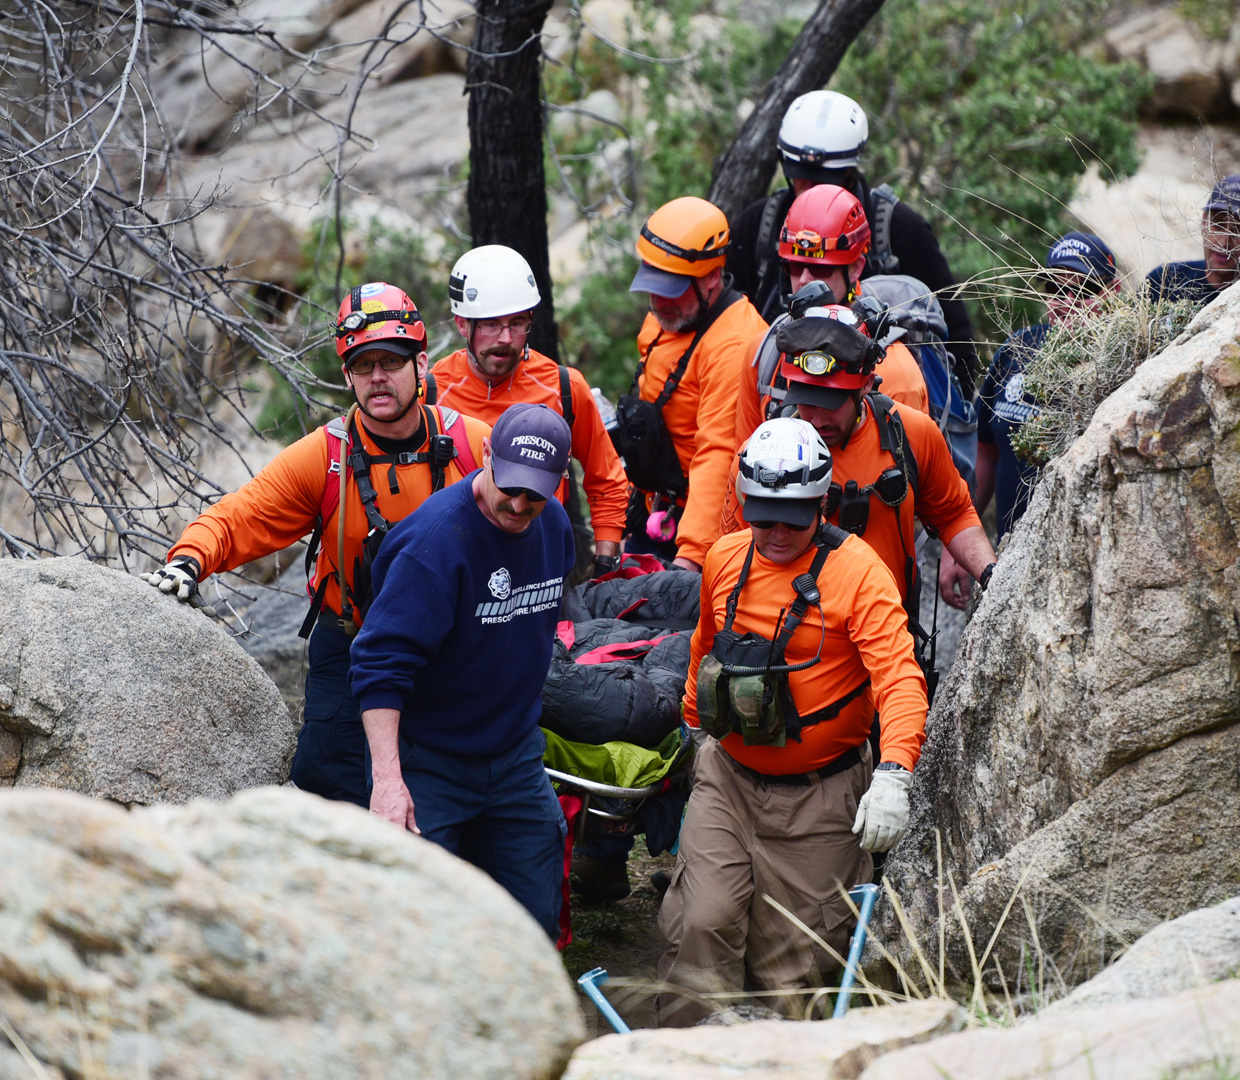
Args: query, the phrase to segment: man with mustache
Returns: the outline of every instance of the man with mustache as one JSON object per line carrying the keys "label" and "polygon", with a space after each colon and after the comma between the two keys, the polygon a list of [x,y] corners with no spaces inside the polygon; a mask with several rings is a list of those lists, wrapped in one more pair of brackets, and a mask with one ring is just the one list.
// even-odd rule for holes
{"label": "man with mustache", "polygon": [[226,496],[191,523],[169,553],[167,566],[143,576],[150,584],[187,602],[196,597],[199,582],[212,573],[228,570],[283,549],[312,533],[307,565],[315,561],[309,587],[313,600],[301,634],[309,637],[305,708],[290,778],[300,789],[365,807],[370,803],[365,767],[365,741],[360,712],[348,688],[349,647],[369,603],[372,561],[390,525],[411,513],[435,491],[466,476],[481,459],[489,426],[448,409],[420,404],[418,391],[427,366],[425,327],[412,300],[401,288],[375,281],[355,287],[341,304],[336,323],[336,347],[346,385],[353,390],[357,402],[345,417],[335,419],[282,451],[244,487]]}
{"label": "man with mustache", "polygon": [[567,514],[555,498],[569,464],[571,432],[563,418],[547,405],[522,403],[511,406],[498,420],[483,452],[483,467],[463,483],[437,493],[391,531],[374,565],[375,601],[352,647],[351,688],[360,704],[373,766],[372,812],[438,844],[484,870],[521,902],[554,940],[558,933],[565,836],[565,820],[542,764],[541,691],[550,662],[564,580],[574,564],[574,544]]}
{"label": "man with mustache", "polygon": [[[585,378],[575,369],[560,364],[528,346],[532,310],[541,300],[530,266],[516,250],[500,245],[485,245],[464,253],[454,266],[449,281],[449,296],[455,324],[466,345],[433,365],[438,403],[494,424],[509,406],[519,402],[545,404],[565,417],[572,431],[572,454],[583,466],[583,488],[589,504],[595,551],[594,576],[608,572],[618,566],[629,488],[623,469]],[[569,500],[570,481],[564,482],[557,496],[563,504]]]}

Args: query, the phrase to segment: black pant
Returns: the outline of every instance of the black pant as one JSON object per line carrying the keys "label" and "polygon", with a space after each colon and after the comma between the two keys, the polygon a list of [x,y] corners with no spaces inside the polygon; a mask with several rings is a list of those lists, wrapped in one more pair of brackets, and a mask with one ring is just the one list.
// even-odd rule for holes
{"label": "black pant", "polygon": [[306,683],[304,717],[292,766],[291,779],[298,788],[333,800],[348,801],[365,808],[370,807],[366,764],[367,744],[358,706],[350,691],[348,681],[350,637],[327,620],[319,620],[309,639],[309,665]]}

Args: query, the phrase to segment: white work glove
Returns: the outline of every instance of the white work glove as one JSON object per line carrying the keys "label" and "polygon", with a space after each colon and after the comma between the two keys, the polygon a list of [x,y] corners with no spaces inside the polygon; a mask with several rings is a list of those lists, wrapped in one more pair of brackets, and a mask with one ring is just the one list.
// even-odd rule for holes
{"label": "white work glove", "polygon": [[141,579],[165,593],[174,593],[177,598],[184,602],[191,602],[198,592],[198,576],[201,571],[197,561],[190,557],[180,555],[158,570],[140,575]]}
{"label": "white work glove", "polygon": [[867,852],[886,852],[894,846],[907,830],[909,819],[909,789],[914,774],[900,767],[887,769],[881,767],[875,770],[870,787],[860,801],[852,833],[861,834],[860,845]]}

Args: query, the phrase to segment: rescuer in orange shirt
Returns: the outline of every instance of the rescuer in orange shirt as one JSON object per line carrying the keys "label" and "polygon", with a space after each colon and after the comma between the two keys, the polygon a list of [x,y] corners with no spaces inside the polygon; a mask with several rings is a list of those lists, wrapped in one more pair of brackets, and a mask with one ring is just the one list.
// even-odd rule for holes
{"label": "rescuer in orange shirt", "polygon": [[[795,406],[799,417],[810,422],[832,450],[834,478],[824,509],[827,519],[864,539],[890,569],[910,613],[910,627],[919,635],[915,573],[914,516],[939,536],[954,558],[985,585],[995,556],[941,431],[929,417],[874,392],[874,368],[883,349],[870,340],[851,309],[837,305],[808,311],[803,318],[782,324],[776,338],[782,356],[781,371],[788,384],[785,406]],[[725,502],[721,525],[725,532],[742,527],[736,512],[737,497],[734,486]],[[950,597],[939,583],[945,601],[961,607],[953,593]]]}
{"label": "rescuer in orange shirt", "polygon": [[[590,509],[595,545],[594,577],[617,567],[628,502],[628,481],[590,389],[581,373],[529,348],[527,340],[532,324],[531,313],[541,300],[530,265],[516,250],[500,245],[486,245],[464,253],[453,268],[449,283],[449,298],[456,325],[467,346],[433,364],[438,403],[493,424],[510,405],[517,403],[545,404],[565,417],[572,431],[572,454],[584,467],[583,487]],[[558,493],[561,502],[568,502],[569,484],[567,480]]]}
{"label": "rescuer in orange shirt", "polygon": [[642,262],[630,290],[649,293],[650,311],[637,338],[640,361],[631,393],[619,402],[615,440],[636,491],[629,516],[629,548],[675,557],[675,566],[698,571],[719,530],[719,514],[735,444],[735,397],[741,366],[750,347],[767,325],[747,299],[730,288],[722,273],[730,231],[724,213],[712,204],[697,197],[682,197],[663,205],[646,220],[636,245]]}
{"label": "rescuer in orange shirt", "polygon": [[[776,319],[764,335],[755,342],[742,373],[736,407],[735,438],[738,449],[762,420],[777,414],[787,387],[779,373],[780,354],[774,343],[777,327],[812,306],[826,306],[840,302],[851,305],[863,292],[862,276],[871,244],[871,228],[860,201],[847,190],[827,183],[810,188],[794,200],[779,234],[780,294],[787,312]],[[915,357],[905,345],[895,342],[887,345],[881,371],[883,393],[895,401],[929,414],[929,397],[925,380]]]}
{"label": "rescuer in orange shirt", "polygon": [[[693,636],[685,701],[685,721],[710,736],[699,743],[693,788],[681,833],[678,858],[658,921],[671,947],[659,962],[660,977],[670,986],[705,994],[752,990],[793,992],[780,1000],[790,1014],[799,1014],[806,998],[794,992],[821,987],[831,962],[812,940],[763,898],[769,895],[843,955],[848,948],[850,912],[843,892],[872,878],[872,852],[890,850],[908,827],[910,786],[924,738],[927,697],[899,594],[887,568],[868,545],[821,520],[821,506],[832,480],[831,454],[810,423],[782,417],[760,425],[743,455],[739,483],[748,530],[721,538],[709,552],[703,569],[700,620]],[[696,1023],[710,1007],[668,989],[657,1000],[660,1024],[680,1026]],[[868,740],[876,708],[882,719],[881,763],[874,769]]]}
{"label": "rescuer in orange shirt", "polygon": [[301,636],[309,636],[305,707],[291,779],[301,789],[368,807],[364,729],[347,681],[350,644],[370,599],[370,565],[389,526],[413,512],[435,490],[463,478],[480,464],[490,428],[481,421],[419,402],[419,385],[427,364],[425,327],[412,300],[402,290],[383,282],[356,286],[341,305],[336,324],[336,346],[345,380],[357,399],[345,418],[333,420],[285,449],[241,489],[226,496],[191,523],[169,553],[167,566],[142,578],[185,602],[194,599],[200,580],[285,548],[312,533],[311,552],[321,539],[310,584],[313,599]]}

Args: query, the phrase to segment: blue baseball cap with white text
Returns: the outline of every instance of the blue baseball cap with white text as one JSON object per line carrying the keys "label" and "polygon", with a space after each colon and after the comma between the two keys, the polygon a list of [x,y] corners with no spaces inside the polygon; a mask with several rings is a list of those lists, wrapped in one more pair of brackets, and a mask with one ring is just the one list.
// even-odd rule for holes
{"label": "blue baseball cap with white text", "polygon": [[1068,270],[1098,279],[1105,284],[1111,282],[1116,276],[1115,257],[1107,245],[1098,236],[1074,231],[1065,235],[1051,247],[1046,260],[1046,268],[1053,270]]}
{"label": "blue baseball cap with white text", "polygon": [[571,429],[563,417],[544,404],[519,403],[511,406],[500,416],[491,433],[491,462],[496,485],[501,488],[523,488],[531,490],[549,499],[555,496],[569,466],[571,443]]}

